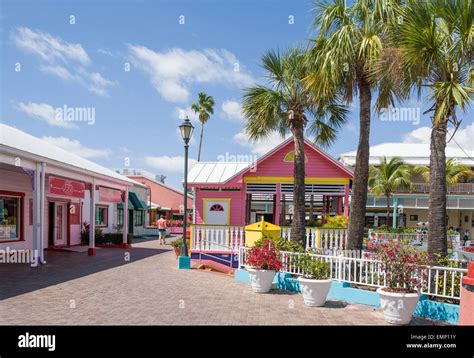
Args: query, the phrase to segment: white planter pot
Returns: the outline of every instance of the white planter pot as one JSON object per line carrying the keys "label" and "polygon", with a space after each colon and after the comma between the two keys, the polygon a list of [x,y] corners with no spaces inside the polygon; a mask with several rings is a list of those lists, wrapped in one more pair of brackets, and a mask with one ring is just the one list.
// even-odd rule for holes
{"label": "white planter pot", "polygon": [[250,278],[251,287],[253,292],[260,293],[268,293],[271,289],[273,280],[276,272],[273,270],[261,270],[253,269],[249,268],[248,270]]}
{"label": "white planter pot", "polygon": [[300,287],[304,302],[308,306],[317,306],[315,307],[324,306],[332,281],[331,279],[324,280],[306,279],[308,278],[299,277],[297,280],[299,281]]}
{"label": "white planter pot", "polygon": [[391,324],[400,325],[405,325],[410,323],[414,311],[419,300],[420,294],[418,293],[402,293],[390,292],[383,290],[383,287],[376,290],[380,297],[381,307],[383,311],[385,320]]}

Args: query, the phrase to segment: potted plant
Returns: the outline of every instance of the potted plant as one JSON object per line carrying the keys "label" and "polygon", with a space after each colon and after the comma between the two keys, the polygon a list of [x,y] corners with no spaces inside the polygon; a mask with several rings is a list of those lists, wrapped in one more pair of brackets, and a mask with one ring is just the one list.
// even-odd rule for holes
{"label": "potted plant", "polygon": [[330,272],[328,263],[314,258],[307,254],[304,254],[298,260],[298,264],[303,275],[298,278],[300,286],[300,290],[302,294],[304,302],[307,306],[316,306],[314,307],[324,306],[331,284]]}
{"label": "potted plant", "polygon": [[178,240],[174,240],[170,243],[174,250],[177,259],[179,257],[180,253],[180,249],[182,245],[182,239],[176,239]]}
{"label": "potted plant", "polygon": [[280,270],[282,265],[278,249],[272,245],[270,240],[264,240],[261,246],[253,246],[246,255],[246,264],[250,266],[248,269],[252,290],[257,293],[266,293],[270,291],[276,272]]}
{"label": "potted plant", "polygon": [[377,289],[380,299],[381,307],[383,311],[385,320],[391,324],[404,325],[409,323],[419,300],[423,271],[422,266],[428,264],[428,257],[426,253],[419,253],[414,247],[410,245],[408,240],[387,240],[387,242],[381,243],[376,242],[371,245],[375,252],[370,256],[381,262],[381,268],[385,281],[385,286]]}

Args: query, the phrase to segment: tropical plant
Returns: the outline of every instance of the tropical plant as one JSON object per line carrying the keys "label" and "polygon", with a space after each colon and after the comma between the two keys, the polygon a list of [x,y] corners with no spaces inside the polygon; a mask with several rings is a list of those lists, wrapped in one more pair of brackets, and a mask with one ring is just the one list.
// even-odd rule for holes
{"label": "tropical plant", "polygon": [[351,196],[350,218],[348,228],[348,249],[361,249],[364,231],[369,171],[369,144],[372,92],[377,90],[376,109],[381,110],[394,102],[394,97],[397,93],[392,90],[392,80],[390,76],[381,77],[376,79],[371,75],[375,66],[384,52],[384,41],[387,35],[388,24],[395,20],[399,1],[385,0],[379,1],[355,0],[351,5],[347,5],[345,0],[334,0],[330,2],[324,1],[316,2],[314,26],[318,33],[317,37],[313,40],[314,44],[309,56],[312,72],[306,79],[306,84],[308,88],[312,89],[316,96],[329,96],[333,93],[342,93],[343,99],[348,103],[353,101],[354,94],[359,96],[359,141],[357,149],[357,160],[355,165]]}
{"label": "tropical plant", "polygon": [[390,40],[399,50],[399,55],[392,58],[400,64],[403,85],[401,88],[407,98],[415,89],[419,96],[427,91],[429,95],[430,107],[426,113],[432,113],[431,122],[430,164],[429,231],[428,251],[433,260],[436,253],[447,256],[446,217],[447,185],[445,177],[446,157],[445,151],[448,130],[451,130],[450,136],[452,137],[462,121],[457,117],[457,109],[464,110],[470,104],[473,91],[470,86],[472,65],[474,52],[474,3],[470,0],[431,0],[429,1],[408,1],[400,11],[398,21],[391,24]]}
{"label": "tropical plant", "polygon": [[191,109],[195,112],[193,113],[198,113],[198,118],[201,124],[201,128],[199,145],[198,154],[198,161],[200,161],[203,135],[204,124],[210,119],[210,115],[214,113],[213,107],[215,103],[214,98],[210,96],[203,92],[198,93],[198,102],[192,104]]}
{"label": "tropical plant", "polygon": [[348,218],[343,215],[339,215],[335,216],[326,215],[325,218],[326,223],[321,227],[326,228],[344,228],[344,229],[348,227]]}
{"label": "tropical plant", "polygon": [[[460,163],[455,158],[451,158],[446,161],[445,175],[447,187],[456,184],[466,182],[470,178],[474,177],[474,171],[471,170],[469,166],[464,165]],[[417,166],[414,168],[414,172],[421,174],[423,178],[426,182],[430,182],[430,168],[427,166]]]}
{"label": "tropical plant", "polygon": [[329,265],[327,262],[314,258],[308,254],[303,254],[305,255],[300,255],[297,259],[297,264],[302,274],[303,278],[318,280],[325,280],[330,278],[330,270]]}
{"label": "tropical plant", "polygon": [[385,284],[388,290],[392,292],[413,292],[417,289],[420,289],[423,281],[423,265],[428,264],[428,255],[424,252],[418,252],[409,242],[409,240],[386,240],[383,242],[369,239],[368,247],[374,251],[369,254],[369,258],[381,261],[381,269],[385,280]]}
{"label": "tropical plant", "polygon": [[266,138],[276,131],[283,137],[290,132],[293,138],[295,155],[294,160],[294,174],[293,217],[291,231],[291,240],[304,241],[305,237],[305,185],[304,180],[305,172],[304,137],[305,129],[314,137],[316,143],[320,145],[328,145],[335,140],[338,128],[345,122],[346,109],[339,102],[339,96],[315,97],[313,92],[305,87],[303,80],[308,74],[308,67],[305,58],[306,53],[299,49],[291,49],[286,52],[268,51],[262,58],[262,64],[269,82],[265,85],[259,85],[246,89],[243,98],[243,113],[247,120],[246,132],[251,140]]}
{"label": "tropical plant", "polygon": [[398,189],[405,188],[411,189],[412,185],[410,178],[413,169],[408,165],[399,157],[394,157],[389,160],[384,156],[380,161],[380,163],[376,166],[370,166],[369,171],[369,182],[368,180],[369,191],[377,197],[384,195],[387,201],[386,214],[386,222],[388,226],[390,215],[390,199],[394,191]]}
{"label": "tropical plant", "polygon": [[263,242],[262,247],[257,246],[253,246],[246,254],[246,264],[250,266],[255,269],[262,270],[267,270],[280,271],[282,265],[279,250],[267,240]]}
{"label": "tropical plant", "polygon": [[300,241],[295,241],[287,240],[284,238],[272,238],[264,235],[261,239],[255,241],[254,245],[262,248],[265,242],[270,242],[270,244],[280,251],[297,252],[304,252],[305,250]]}

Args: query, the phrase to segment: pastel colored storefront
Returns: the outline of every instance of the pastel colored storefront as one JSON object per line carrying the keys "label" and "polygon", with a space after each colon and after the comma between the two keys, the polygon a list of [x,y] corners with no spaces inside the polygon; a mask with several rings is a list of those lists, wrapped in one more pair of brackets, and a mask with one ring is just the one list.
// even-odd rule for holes
{"label": "pastel colored storefront", "polygon": [[[253,163],[219,162],[200,162],[195,164],[188,174],[188,189],[194,190],[193,215],[194,229],[206,227],[215,231],[218,228],[232,227],[239,231],[245,225],[263,220],[281,226],[291,225],[293,209],[294,145],[290,137]],[[316,220],[324,221],[326,215],[349,215],[349,197],[352,175],[350,170],[306,139],[304,148],[305,152],[305,197],[306,219],[309,227]],[[221,244],[228,252],[228,246],[235,246],[230,239]],[[197,247],[193,247],[190,252],[196,254]]]}
{"label": "pastel colored storefront", "polygon": [[[123,200],[128,197],[130,189],[147,191],[141,184],[114,172],[10,126],[0,125],[0,251],[7,248],[32,250],[44,261],[43,251],[47,248],[58,248],[81,244],[81,227],[83,222],[90,224],[89,253],[95,254],[95,228],[101,228],[104,233],[122,231],[123,235],[123,244],[127,245],[127,232],[118,226],[118,207],[121,202],[128,211],[128,201]],[[129,216],[123,216],[123,227],[127,227]]]}

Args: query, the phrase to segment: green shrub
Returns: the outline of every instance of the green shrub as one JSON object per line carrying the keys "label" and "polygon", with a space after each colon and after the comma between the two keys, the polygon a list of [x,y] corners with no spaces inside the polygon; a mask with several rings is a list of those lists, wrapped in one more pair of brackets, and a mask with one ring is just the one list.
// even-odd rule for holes
{"label": "green shrub", "polygon": [[297,265],[300,269],[304,278],[311,279],[320,280],[324,280],[330,278],[330,274],[329,265],[327,262],[314,258],[307,254],[301,255],[297,258],[296,257]]}
{"label": "green shrub", "polygon": [[325,217],[326,223],[321,227],[326,228],[341,228],[346,229],[348,226],[348,218],[343,215],[333,216],[326,215]]}
{"label": "green shrub", "polygon": [[284,239],[285,238],[272,238],[268,236],[264,235],[263,235],[261,239],[260,239],[255,242],[255,246],[262,248],[265,241],[270,241],[272,245],[280,251],[299,252],[303,252],[305,251],[303,246],[302,243]]}

